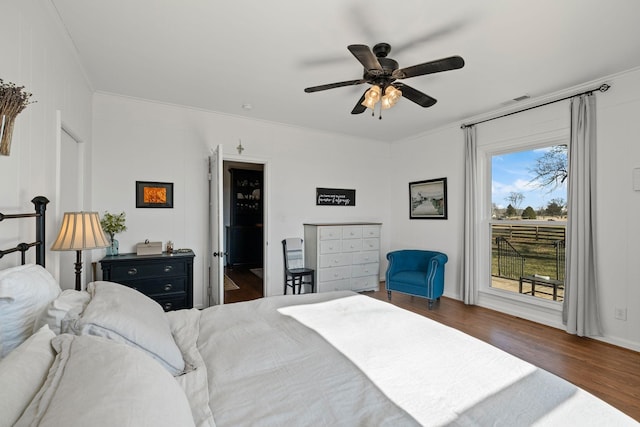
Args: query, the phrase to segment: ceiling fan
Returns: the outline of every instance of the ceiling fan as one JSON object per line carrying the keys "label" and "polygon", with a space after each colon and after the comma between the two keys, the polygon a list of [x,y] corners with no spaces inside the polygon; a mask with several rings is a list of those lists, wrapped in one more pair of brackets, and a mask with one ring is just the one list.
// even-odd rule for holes
{"label": "ceiling fan", "polygon": [[361,114],[368,108],[374,109],[376,104],[380,100],[382,110],[392,107],[400,97],[404,97],[425,108],[434,105],[437,100],[397,80],[462,68],[464,64],[463,58],[459,56],[453,56],[400,69],[397,61],[387,57],[391,49],[390,45],[386,43],[378,43],[371,49],[365,45],[349,45],[348,49],[364,67],[363,79],[351,80],[304,88],[305,93],[309,93],[347,86],[357,85],[367,83],[372,86],[360,98],[351,112],[353,114]]}

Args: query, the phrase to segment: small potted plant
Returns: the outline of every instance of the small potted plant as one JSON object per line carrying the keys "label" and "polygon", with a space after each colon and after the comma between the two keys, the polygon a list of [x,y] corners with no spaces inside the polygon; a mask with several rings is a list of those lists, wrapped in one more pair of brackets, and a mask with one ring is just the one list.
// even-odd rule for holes
{"label": "small potted plant", "polygon": [[105,233],[109,235],[111,242],[111,246],[107,248],[106,255],[118,255],[119,251],[119,242],[115,238],[116,234],[128,230],[125,224],[126,216],[125,212],[121,212],[120,214],[111,214],[105,210],[105,213],[101,220],[101,225]]}

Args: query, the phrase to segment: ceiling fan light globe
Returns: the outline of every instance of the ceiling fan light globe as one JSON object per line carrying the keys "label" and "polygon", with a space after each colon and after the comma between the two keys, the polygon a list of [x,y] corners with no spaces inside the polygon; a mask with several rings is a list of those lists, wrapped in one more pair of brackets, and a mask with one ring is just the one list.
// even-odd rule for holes
{"label": "ceiling fan light globe", "polygon": [[388,86],[385,90],[385,96],[389,97],[392,103],[395,104],[400,97],[402,96],[402,92],[393,86]]}
{"label": "ceiling fan light globe", "polygon": [[370,97],[366,97],[364,101],[360,104],[362,105],[373,110],[377,101],[374,100]]}
{"label": "ceiling fan light globe", "polygon": [[393,105],[393,104],[390,97],[386,95],[382,97],[381,104],[382,109],[388,109],[392,107]]}

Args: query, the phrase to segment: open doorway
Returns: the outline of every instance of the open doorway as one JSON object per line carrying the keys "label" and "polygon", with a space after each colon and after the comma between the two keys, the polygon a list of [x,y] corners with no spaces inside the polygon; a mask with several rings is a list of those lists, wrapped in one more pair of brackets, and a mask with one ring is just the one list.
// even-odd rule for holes
{"label": "open doorway", "polygon": [[249,163],[234,161],[223,161],[223,203],[225,258],[224,277],[224,302],[229,303],[258,299],[264,296],[264,210],[264,165],[259,163]]}

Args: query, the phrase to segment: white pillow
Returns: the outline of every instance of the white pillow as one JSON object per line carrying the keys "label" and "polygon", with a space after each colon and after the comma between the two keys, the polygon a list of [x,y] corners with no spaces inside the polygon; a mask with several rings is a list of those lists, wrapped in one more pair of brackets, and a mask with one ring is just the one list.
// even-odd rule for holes
{"label": "white pillow", "polygon": [[52,339],[52,345],[58,354],[45,383],[17,423],[16,427],[32,426],[47,427],[77,427],[149,426],[158,427],[193,426],[194,424],[187,398],[175,379],[143,352],[137,349],[99,337],[63,334]]}
{"label": "white pillow", "polygon": [[50,343],[55,334],[45,325],[25,341],[0,362],[0,427],[10,427],[17,421],[46,380],[48,372],[54,360],[55,355]]}
{"label": "white pillow", "polygon": [[68,289],[63,291],[57,298],[52,301],[41,311],[34,324],[34,331],[47,324],[51,330],[57,335],[61,333],[74,332],[73,330],[75,323],[80,317],[90,300],[90,294],[85,291],[79,291]]}
{"label": "white pillow", "polygon": [[35,321],[37,317],[47,304],[59,295],[61,290],[56,281],[49,272],[39,265],[29,264],[22,266],[14,267],[3,271],[0,275],[0,358],[5,357],[9,352],[27,339],[33,332]]}
{"label": "white pillow", "polygon": [[162,308],[158,303],[139,292],[126,286],[110,282],[99,281],[90,283],[88,287],[91,295],[91,300],[77,324],[77,330],[83,335],[92,335],[105,337],[112,340],[128,344],[143,350],[157,360],[173,375],[178,375],[184,372],[185,365],[181,352],[173,338],[168,319]]}

